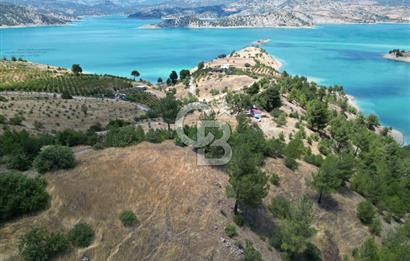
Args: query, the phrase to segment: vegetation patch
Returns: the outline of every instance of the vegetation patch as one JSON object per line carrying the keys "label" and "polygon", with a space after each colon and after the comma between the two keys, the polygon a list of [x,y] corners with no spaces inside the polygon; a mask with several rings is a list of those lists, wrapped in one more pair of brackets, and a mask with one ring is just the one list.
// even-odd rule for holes
{"label": "vegetation patch", "polygon": [[68,237],[72,244],[77,247],[87,247],[91,244],[94,239],[94,232],[91,226],[85,223],[78,223],[68,232]]}
{"label": "vegetation patch", "polygon": [[27,261],[44,260],[51,260],[55,259],[58,255],[62,254],[67,251],[69,247],[69,243],[65,235],[61,233],[51,233],[44,229],[40,228],[35,228],[28,233],[23,236],[20,240],[19,247],[19,253],[22,258]]}
{"label": "vegetation patch", "polygon": [[47,183],[42,178],[32,178],[16,173],[0,174],[0,200],[1,204],[0,211],[0,223],[27,214],[33,213],[37,211],[45,209],[48,205],[50,197],[46,190]]}
{"label": "vegetation patch", "polygon": [[134,225],[138,222],[137,218],[133,211],[129,210],[125,210],[120,214],[119,218],[123,225],[127,227],[130,227]]}

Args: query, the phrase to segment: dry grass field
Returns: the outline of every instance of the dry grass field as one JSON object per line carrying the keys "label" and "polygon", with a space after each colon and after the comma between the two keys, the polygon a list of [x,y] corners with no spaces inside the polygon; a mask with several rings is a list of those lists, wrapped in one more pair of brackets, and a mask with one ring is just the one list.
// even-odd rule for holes
{"label": "dry grass field", "polygon": [[[224,232],[225,225],[232,222],[232,214],[233,200],[226,198],[225,189],[228,178],[222,171],[211,167],[197,167],[195,159],[195,155],[190,148],[178,148],[171,141],[160,144],[143,143],[139,145],[121,149],[107,149],[102,151],[80,150],[75,154],[79,165],[73,170],[49,173],[44,176],[49,183],[48,190],[52,198],[51,207],[44,212],[9,223],[0,228],[0,260],[15,260],[17,238],[34,226],[45,227],[55,231],[67,230],[77,222],[81,220],[91,224],[97,234],[93,244],[85,249],[73,250],[60,260],[80,260],[84,255],[94,260],[240,260],[241,254],[234,240],[227,238]],[[279,260],[276,251],[269,251],[266,244],[247,229],[237,231],[239,235],[236,239],[243,243],[245,239],[250,239],[256,243],[255,247],[260,247],[267,260]],[[139,221],[135,227],[125,229],[118,218],[120,212],[125,209],[129,209],[135,212]]]}
{"label": "dry grass field", "polygon": [[[252,229],[246,226],[237,229],[239,235],[233,239],[229,239],[224,232],[225,225],[232,222],[232,214],[233,200],[226,197],[225,193],[228,177],[223,171],[212,167],[197,166],[194,152],[189,148],[179,148],[169,141],[161,144],[144,143],[126,148],[111,148],[100,151],[84,148],[76,149],[77,167],[71,170],[48,173],[44,176],[48,182],[48,190],[52,198],[51,207],[46,211],[5,224],[0,230],[0,260],[16,260],[17,238],[33,227],[46,227],[53,231],[66,231],[80,220],[91,224],[96,233],[96,238],[92,245],[84,249],[73,250],[61,257],[61,260],[80,260],[84,255],[94,260],[241,260],[241,251],[237,246],[239,242],[252,241],[265,260],[280,260],[278,252],[269,246],[269,237],[274,233],[277,222],[267,210],[272,196],[279,195],[295,200],[306,194],[315,202],[317,194],[310,188],[309,181],[316,168],[302,161],[298,170],[294,172],[286,168],[280,159],[267,158],[264,168],[268,174],[277,173],[280,178],[279,186],[271,185],[263,206],[249,212],[254,217]],[[350,254],[352,249],[370,236],[368,228],[362,225],[356,215],[356,205],[364,199],[356,193],[344,190],[324,199],[322,206],[314,205],[315,225],[317,232],[315,242],[326,256],[325,260],[339,260],[336,255]],[[139,221],[135,227],[124,228],[118,218],[119,213],[127,208],[135,212]],[[384,223],[385,232],[389,227]]]}

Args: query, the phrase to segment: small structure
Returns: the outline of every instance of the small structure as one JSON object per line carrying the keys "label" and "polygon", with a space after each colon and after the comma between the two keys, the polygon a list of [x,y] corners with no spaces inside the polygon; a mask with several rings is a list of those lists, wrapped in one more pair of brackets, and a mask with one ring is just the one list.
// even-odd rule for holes
{"label": "small structure", "polygon": [[261,121],[262,115],[262,111],[259,109],[255,107],[257,106],[254,106],[250,109],[249,114],[253,117],[259,122]]}
{"label": "small structure", "polygon": [[227,71],[230,67],[230,64],[226,63],[228,64],[222,64],[220,67],[220,69],[225,70],[226,69]]}
{"label": "small structure", "polygon": [[147,87],[143,85],[138,85],[133,88],[137,91],[138,91],[142,92],[147,90]]}

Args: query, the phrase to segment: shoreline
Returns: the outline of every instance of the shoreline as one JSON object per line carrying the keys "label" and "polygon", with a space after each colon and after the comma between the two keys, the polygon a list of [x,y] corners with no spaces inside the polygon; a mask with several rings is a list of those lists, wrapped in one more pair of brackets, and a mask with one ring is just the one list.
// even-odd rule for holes
{"label": "shoreline", "polygon": [[316,25],[308,26],[278,26],[280,25],[274,26],[203,26],[199,27],[193,26],[171,27],[162,27],[158,25],[160,24],[145,24],[138,27],[136,28],[141,29],[149,30],[158,29],[316,29],[317,27]]}
{"label": "shoreline", "polygon": [[383,57],[386,59],[394,61],[401,62],[410,63],[410,56],[402,56],[402,57],[394,55],[395,54],[385,54]]}
{"label": "shoreline", "polygon": [[[388,136],[389,136],[392,138],[401,146],[406,144],[406,139],[404,134],[400,131],[396,129],[392,128],[390,132],[389,130]],[[355,97],[351,95],[347,94],[346,95],[346,96],[348,100],[348,104],[353,107],[359,112],[361,111],[359,106],[357,102]],[[380,127],[384,127],[386,126],[382,126]]]}
{"label": "shoreline", "polygon": [[23,28],[27,28],[44,27],[63,26],[69,26],[74,24],[74,22],[77,22],[81,20],[82,19],[75,19],[73,20],[65,23],[47,24],[28,24],[10,25],[0,25],[0,29],[10,29]]}

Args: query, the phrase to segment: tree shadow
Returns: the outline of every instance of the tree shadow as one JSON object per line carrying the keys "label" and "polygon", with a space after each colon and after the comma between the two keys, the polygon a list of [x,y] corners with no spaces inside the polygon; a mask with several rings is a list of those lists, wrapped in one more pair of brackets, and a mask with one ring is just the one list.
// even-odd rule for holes
{"label": "tree shadow", "polygon": [[355,194],[353,190],[346,186],[342,186],[338,191],[338,193],[339,193],[345,197],[352,198]]}
{"label": "tree shadow", "polygon": [[315,195],[310,195],[310,197],[313,201],[317,203],[318,207],[327,211],[332,212],[336,212],[340,210],[340,207],[338,202],[330,195],[324,195],[323,194],[322,199],[320,204],[318,204],[318,194],[313,194]]}
{"label": "tree shadow", "polygon": [[244,206],[240,206],[241,215],[246,225],[248,225],[251,230],[258,235],[265,237],[269,239],[271,238],[273,234],[279,230],[278,226],[275,223],[272,216],[267,208],[263,206],[260,206],[256,208],[252,208]]}

